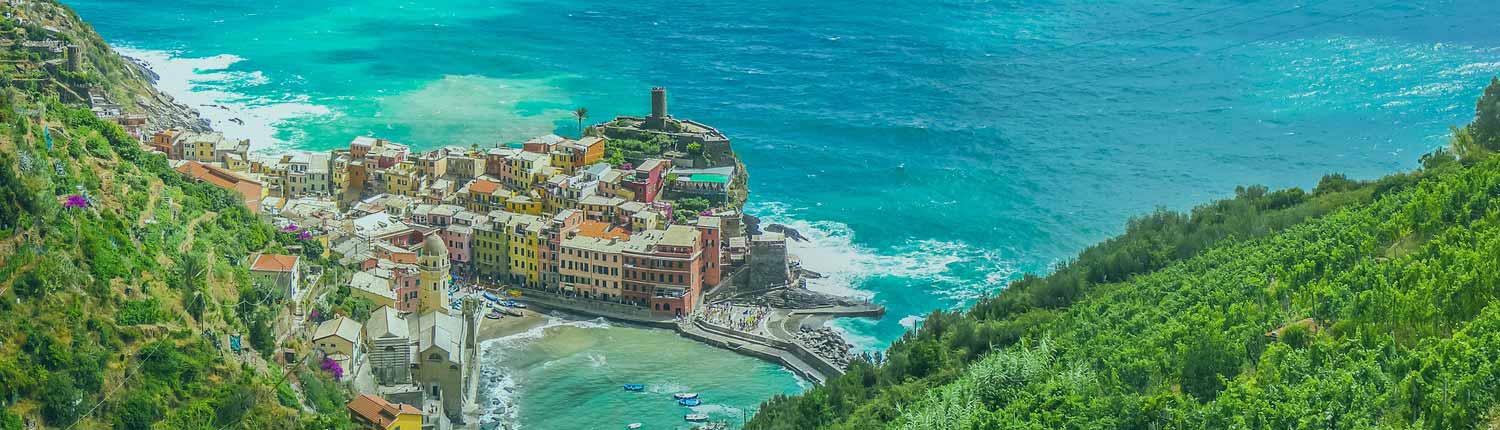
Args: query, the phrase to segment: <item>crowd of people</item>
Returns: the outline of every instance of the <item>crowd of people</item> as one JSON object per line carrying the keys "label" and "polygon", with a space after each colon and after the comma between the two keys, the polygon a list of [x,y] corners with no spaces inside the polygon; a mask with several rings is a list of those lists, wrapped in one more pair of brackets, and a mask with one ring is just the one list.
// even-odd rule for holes
{"label": "crowd of people", "polygon": [[758,333],[763,334],[764,330],[760,323],[769,315],[771,309],[766,306],[756,306],[752,307],[736,306],[724,303],[710,305],[702,314],[703,320],[716,325],[750,333]]}

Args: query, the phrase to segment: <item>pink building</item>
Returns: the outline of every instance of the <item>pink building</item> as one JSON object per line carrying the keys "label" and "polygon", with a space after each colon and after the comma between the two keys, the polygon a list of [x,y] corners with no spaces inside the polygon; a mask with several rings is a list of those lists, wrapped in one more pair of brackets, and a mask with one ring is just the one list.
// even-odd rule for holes
{"label": "pink building", "polygon": [[669,162],[659,159],[648,159],[635,168],[624,181],[624,186],[635,194],[635,200],[647,203],[653,203],[663,187],[663,178]]}
{"label": "pink building", "polygon": [[471,260],[471,254],[473,230],[469,226],[457,224],[453,224],[441,231],[442,238],[447,247],[450,260],[456,265],[462,264],[467,265]]}
{"label": "pink building", "polygon": [[396,309],[401,312],[415,312],[419,306],[418,294],[420,283],[418,267],[412,264],[395,263],[388,260],[380,260],[380,267],[390,271],[391,286],[396,295]]}

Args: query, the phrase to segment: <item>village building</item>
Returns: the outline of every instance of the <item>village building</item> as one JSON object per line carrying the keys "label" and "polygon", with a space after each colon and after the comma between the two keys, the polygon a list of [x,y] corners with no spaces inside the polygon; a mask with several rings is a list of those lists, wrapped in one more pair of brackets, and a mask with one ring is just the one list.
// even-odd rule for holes
{"label": "village building", "polygon": [[357,430],[423,430],[423,413],[416,407],[405,404],[392,403],[375,395],[367,394],[362,394],[347,405],[350,414],[350,419]]}
{"label": "village building", "polygon": [[407,321],[400,315],[400,311],[387,306],[381,306],[371,313],[365,327],[366,343],[369,351],[367,355],[373,374],[381,384],[392,385],[411,383],[412,347]]}
{"label": "village building", "polygon": [[263,254],[252,254],[249,258],[249,270],[252,281],[258,285],[274,287],[287,293],[287,297],[296,297],[299,290],[301,273],[301,260],[299,256],[291,255]]}
{"label": "village building", "polygon": [[314,346],[323,352],[329,358],[337,362],[345,369],[353,369],[353,364],[359,362],[362,351],[360,347],[363,341],[363,326],[358,322],[343,316],[339,316],[320,323],[314,333],[312,339]]}
{"label": "village building", "polygon": [[265,189],[262,183],[244,177],[220,167],[195,161],[180,161],[173,169],[195,180],[209,183],[217,187],[232,191],[239,194],[247,208],[253,213],[259,212],[261,205],[261,200],[265,194]]}

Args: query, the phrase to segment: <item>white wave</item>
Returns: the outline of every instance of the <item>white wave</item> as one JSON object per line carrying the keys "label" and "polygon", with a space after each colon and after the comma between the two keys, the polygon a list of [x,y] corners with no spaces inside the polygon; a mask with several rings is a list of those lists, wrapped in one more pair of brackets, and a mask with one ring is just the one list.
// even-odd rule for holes
{"label": "white wave", "polygon": [[[549,329],[566,326],[589,329],[606,329],[613,326],[601,318],[586,320],[569,319],[559,314],[549,314],[543,323],[522,332],[481,342],[479,348],[482,353],[480,372],[482,378],[481,391],[481,401],[485,402],[487,410],[480,418],[481,423],[498,422],[508,423],[511,429],[519,428],[518,420],[519,413],[516,396],[522,381],[518,380],[515,370],[503,366],[508,355],[535,341],[543,338]],[[596,368],[604,364],[604,356],[589,354]],[[541,364],[545,368],[553,363],[549,362]]]}
{"label": "white wave", "polygon": [[721,404],[711,404],[706,403],[693,407],[688,408],[695,412],[717,417],[739,417],[743,409]]}
{"label": "white wave", "polygon": [[664,383],[652,383],[646,384],[645,391],[656,394],[671,394],[687,392],[691,390],[691,387],[674,382],[668,382]]}
{"label": "white wave", "polygon": [[[262,72],[231,70],[232,66],[245,60],[235,55],[223,54],[206,57],[184,57],[178,52],[120,47],[116,50],[124,55],[144,61],[159,77],[156,87],[180,103],[196,109],[209,120],[214,128],[231,138],[249,138],[254,151],[268,151],[286,148],[296,144],[279,138],[280,125],[294,119],[335,114],[328,108],[311,102],[307,95],[283,95],[278,97],[252,96],[243,93],[245,89],[271,84],[272,79]],[[238,118],[243,124],[230,121]]]}
{"label": "white wave", "polygon": [[877,250],[855,243],[855,233],[846,224],[830,221],[808,221],[795,219],[787,215],[794,210],[778,203],[761,203],[746,210],[762,218],[762,225],[777,223],[792,227],[808,238],[807,242],[788,241],[788,252],[799,258],[803,267],[823,275],[822,279],[809,279],[808,289],[826,293],[867,299],[875,297],[875,292],[861,288],[867,280],[884,277],[900,278],[926,282],[929,289],[926,293],[938,295],[960,306],[1002,287],[1015,273],[1014,265],[995,250],[977,247],[964,242],[951,242],[935,240],[912,240],[891,249]]}

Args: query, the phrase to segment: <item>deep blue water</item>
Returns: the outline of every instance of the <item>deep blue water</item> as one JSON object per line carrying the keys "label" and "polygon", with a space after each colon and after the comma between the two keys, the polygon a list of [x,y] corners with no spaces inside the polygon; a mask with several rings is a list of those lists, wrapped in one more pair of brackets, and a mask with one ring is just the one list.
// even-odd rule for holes
{"label": "deep blue water", "polygon": [[544,132],[576,133],[567,111],[582,105],[597,119],[645,112],[648,87],[669,87],[672,114],[714,124],[730,135],[751,172],[752,212],[811,232],[816,242],[795,247],[808,266],[833,275],[818,288],[861,291],[891,308],[883,322],[842,322],[865,346],[884,345],[932,309],[959,307],[1026,271],[1039,271],[1120,230],[1127,218],[1159,207],[1182,208],[1231,194],[1236,184],[1309,187],[1328,171],[1366,179],[1415,166],[1418,155],[1444,143],[1448,125],[1467,123],[1480,88],[1500,70],[1500,2],[1476,0],[1384,3],[1346,0],[1294,1],[819,1],[691,2],[647,0],[629,2],[452,0],[335,2],[324,0],[236,2],[189,0],[68,0],[109,40],[157,63],[169,90],[231,106],[210,116],[249,118],[251,126],[225,128],[256,139],[256,146],[324,149],[344,145],[353,135],[374,134],[423,147],[511,142]]}

